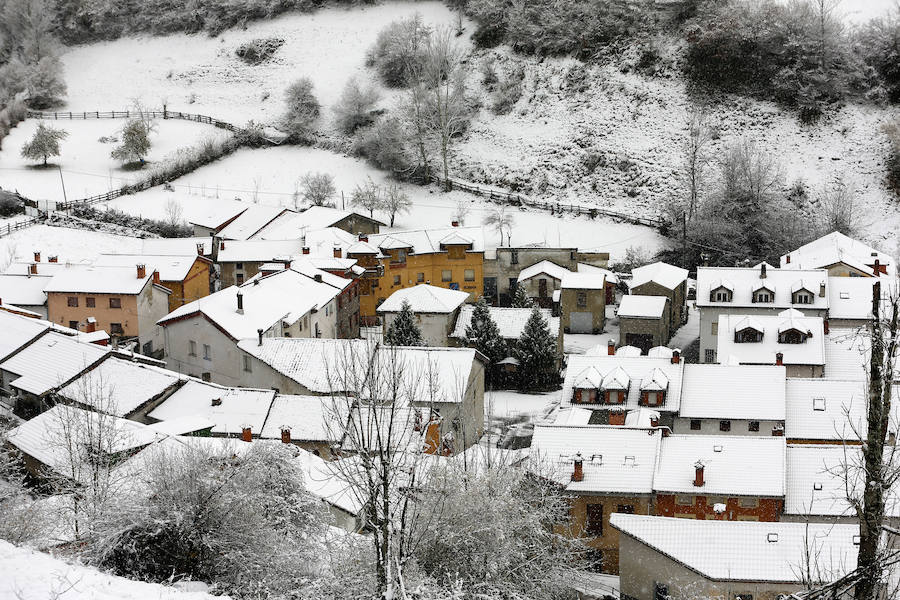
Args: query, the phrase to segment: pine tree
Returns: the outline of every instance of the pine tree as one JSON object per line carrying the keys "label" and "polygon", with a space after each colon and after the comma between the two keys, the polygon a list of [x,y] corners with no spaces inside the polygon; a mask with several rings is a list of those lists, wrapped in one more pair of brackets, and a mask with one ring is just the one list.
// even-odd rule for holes
{"label": "pine tree", "polygon": [[555,382],[558,377],[557,364],[557,351],[556,342],[550,332],[548,324],[537,306],[533,306],[531,314],[526,324],[515,351],[515,355],[519,362],[520,388],[524,390],[540,389]]}
{"label": "pine tree", "polygon": [[505,342],[501,336],[499,328],[492,318],[487,304],[483,296],[477,303],[473,312],[471,320],[465,331],[468,346],[476,349],[487,357],[490,363],[488,369],[489,381],[493,380],[493,376],[497,362],[505,358],[507,350]]}
{"label": "pine tree", "polygon": [[68,131],[57,129],[40,122],[36,131],[32,139],[23,146],[20,154],[25,158],[36,160],[43,159],[43,164],[46,166],[49,156],[60,156],[60,148],[59,141],[68,137]]}
{"label": "pine tree", "polygon": [[533,305],[532,299],[528,295],[524,285],[519,284],[516,287],[514,296],[512,306],[518,308],[531,308]]}
{"label": "pine tree", "polygon": [[425,343],[420,330],[415,320],[415,316],[408,301],[404,300],[400,311],[391,323],[384,336],[384,342],[389,345],[398,346],[424,346]]}

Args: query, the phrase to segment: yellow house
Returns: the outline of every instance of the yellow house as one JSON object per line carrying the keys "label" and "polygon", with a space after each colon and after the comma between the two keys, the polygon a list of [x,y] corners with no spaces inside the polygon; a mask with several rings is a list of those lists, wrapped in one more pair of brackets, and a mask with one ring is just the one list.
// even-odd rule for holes
{"label": "yellow house", "polygon": [[210,294],[210,273],[211,261],[200,254],[188,255],[115,254],[103,254],[94,262],[94,266],[131,266],[137,264],[144,264],[148,271],[156,271],[159,275],[159,283],[172,292],[169,296],[168,308],[170,312],[185,304],[195,301]]}
{"label": "yellow house", "polygon": [[394,291],[424,283],[469,293],[468,301],[473,302],[483,294],[484,256],[484,242],[481,227],[450,227],[435,229],[395,232],[370,236],[360,235],[360,241],[347,249],[347,258],[354,258],[366,271],[360,282],[360,316],[362,324],[374,325],[377,321],[376,310]]}

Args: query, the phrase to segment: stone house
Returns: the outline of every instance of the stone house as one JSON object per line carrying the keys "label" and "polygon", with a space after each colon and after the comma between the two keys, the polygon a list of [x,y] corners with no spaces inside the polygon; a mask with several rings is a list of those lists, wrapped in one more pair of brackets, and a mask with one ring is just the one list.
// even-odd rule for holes
{"label": "stone house", "polygon": [[384,334],[401,311],[404,301],[409,304],[427,346],[448,346],[448,337],[452,331],[461,307],[469,298],[469,294],[465,292],[423,284],[419,284],[412,287],[397,290],[382,303],[377,310],[377,314],[381,317]]}
{"label": "stone house", "polygon": [[669,315],[668,319],[671,335],[686,321],[687,317],[686,307],[688,271],[663,262],[658,262],[633,269],[631,279],[628,283],[629,290],[631,295],[664,296],[669,299]]}
{"label": "stone house", "polygon": [[564,274],[560,283],[559,310],[562,328],[567,333],[581,333],[596,334],[602,332],[605,327],[605,315],[607,296],[606,278],[602,270],[581,270]]}
{"label": "stone house", "polygon": [[[484,294],[488,301],[496,305],[510,306],[521,270],[546,260],[571,271],[579,270],[577,265],[581,263],[604,269],[608,268],[609,252],[601,252],[582,251],[571,247],[550,247],[545,244],[537,244],[517,247],[497,247],[495,259],[485,259],[485,269]],[[607,304],[613,304],[614,296],[607,298]]]}
{"label": "stone house", "polygon": [[630,294],[622,297],[617,312],[619,323],[619,344],[623,346],[631,346],[640,348],[643,353],[647,353],[651,348],[667,345],[672,331],[669,320],[671,313],[669,309],[670,299],[665,296],[650,296]]}
{"label": "stone house", "polygon": [[296,257],[302,255],[303,244],[301,240],[272,241],[266,240],[249,240],[241,241],[223,240],[216,243],[214,250],[215,263],[218,269],[219,286],[223,289],[235,285],[241,285],[248,280],[258,274],[262,265],[276,263],[287,265]]}
{"label": "stone house", "polygon": [[561,289],[562,279],[566,274],[571,273],[568,269],[548,260],[544,260],[521,270],[517,280],[516,287],[524,287],[528,296],[541,308],[552,308],[555,294]]}

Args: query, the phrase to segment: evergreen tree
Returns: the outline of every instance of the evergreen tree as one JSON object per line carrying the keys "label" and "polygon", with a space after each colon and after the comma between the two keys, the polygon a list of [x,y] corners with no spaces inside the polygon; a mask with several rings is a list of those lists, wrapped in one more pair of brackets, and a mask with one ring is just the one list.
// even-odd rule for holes
{"label": "evergreen tree", "polygon": [[487,303],[482,296],[477,303],[473,312],[471,320],[465,331],[468,346],[476,349],[487,357],[489,361],[487,372],[489,383],[495,380],[496,363],[506,357],[506,344],[500,334],[499,328],[492,318]]}
{"label": "evergreen tree", "polygon": [[533,305],[532,299],[528,295],[524,285],[521,284],[516,286],[514,297],[512,302],[512,306],[518,308],[531,308]]}
{"label": "evergreen tree", "polygon": [[46,166],[49,156],[60,156],[60,148],[59,141],[68,137],[68,132],[48,126],[40,122],[36,131],[31,140],[22,147],[21,154],[24,158],[35,160],[43,159],[43,164]]}
{"label": "evergreen tree", "polygon": [[558,379],[556,342],[550,332],[548,324],[537,306],[533,306],[531,314],[520,338],[514,354],[519,361],[520,389],[527,390],[540,389],[554,383]]}
{"label": "evergreen tree", "polygon": [[401,310],[391,323],[384,336],[384,342],[389,345],[398,346],[424,346],[425,343],[420,330],[415,320],[414,314],[408,301],[404,300],[401,307]]}

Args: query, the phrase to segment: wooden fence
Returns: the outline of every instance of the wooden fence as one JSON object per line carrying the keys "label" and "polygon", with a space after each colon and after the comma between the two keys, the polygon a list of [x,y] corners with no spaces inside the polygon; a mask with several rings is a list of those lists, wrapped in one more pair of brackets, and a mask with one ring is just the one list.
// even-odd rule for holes
{"label": "wooden fence", "polygon": [[34,216],[24,220],[13,223],[9,223],[4,226],[0,226],[0,237],[3,237],[25,228],[43,222],[46,218],[45,214],[38,216]]}
{"label": "wooden fence", "polygon": [[242,128],[221,120],[205,115],[172,111],[165,108],[160,111],[155,110],[141,111],[84,111],[80,112],[64,111],[55,112],[43,111],[28,111],[28,118],[63,120],[110,119],[126,119],[142,117],[156,119],[177,119],[208,124],[233,132],[242,130]]}
{"label": "wooden fence", "polygon": [[592,218],[603,216],[635,224],[658,228],[665,224],[665,220],[654,217],[646,217],[624,213],[603,208],[559,203],[538,201],[528,196],[515,192],[508,192],[480,186],[455,178],[444,178],[432,175],[431,181],[443,186],[449,181],[449,188],[460,190],[490,199],[491,201],[518,206],[523,206],[548,211],[552,213],[569,213],[588,216]]}

